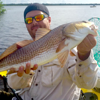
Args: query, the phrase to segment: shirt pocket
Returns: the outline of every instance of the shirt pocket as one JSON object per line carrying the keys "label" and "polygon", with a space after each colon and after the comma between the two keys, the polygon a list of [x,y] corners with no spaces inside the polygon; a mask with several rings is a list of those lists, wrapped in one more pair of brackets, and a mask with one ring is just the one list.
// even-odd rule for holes
{"label": "shirt pocket", "polygon": [[62,80],[63,74],[63,68],[60,67],[60,64],[58,60],[57,59],[49,63],[44,65],[43,67],[42,80],[42,85],[44,86],[51,87],[49,86],[54,86],[58,84],[60,84],[58,83]]}

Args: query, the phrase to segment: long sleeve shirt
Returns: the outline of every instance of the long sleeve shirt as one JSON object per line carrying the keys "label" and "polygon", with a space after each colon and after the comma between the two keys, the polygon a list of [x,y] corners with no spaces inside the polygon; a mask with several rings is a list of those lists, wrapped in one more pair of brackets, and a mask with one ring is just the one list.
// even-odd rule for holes
{"label": "long sleeve shirt", "polygon": [[91,50],[90,56],[87,59],[83,61],[79,59],[77,54],[77,50],[75,48],[71,51],[77,56],[72,56],[69,54],[68,58],[64,67],[62,69],[60,66],[59,60],[57,59],[44,65],[37,67],[39,68],[35,71],[35,74],[25,74],[21,77],[18,77],[16,73],[9,75],[8,76],[8,83],[12,88],[17,89],[21,89],[21,92],[20,90],[19,94],[23,99],[24,100],[61,100],[78,100],[80,95],[80,92],[81,88],[90,89],[94,87],[96,85],[98,77],[97,78],[97,73],[98,67],[96,61],[95,61]]}

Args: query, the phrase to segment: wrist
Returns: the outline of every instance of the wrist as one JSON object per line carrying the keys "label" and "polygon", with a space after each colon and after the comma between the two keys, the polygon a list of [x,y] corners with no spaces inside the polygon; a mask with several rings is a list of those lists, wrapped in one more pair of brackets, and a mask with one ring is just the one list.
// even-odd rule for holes
{"label": "wrist", "polygon": [[86,60],[89,56],[91,51],[81,52],[78,51],[78,56],[80,60]]}

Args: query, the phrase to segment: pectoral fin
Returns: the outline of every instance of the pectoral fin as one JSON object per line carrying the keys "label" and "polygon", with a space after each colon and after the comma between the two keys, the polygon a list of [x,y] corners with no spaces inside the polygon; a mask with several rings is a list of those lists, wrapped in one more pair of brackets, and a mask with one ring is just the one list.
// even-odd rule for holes
{"label": "pectoral fin", "polygon": [[76,56],[71,50],[70,53],[71,56]]}
{"label": "pectoral fin", "polygon": [[65,45],[66,38],[65,40],[64,38],[64,41],[63,39],[56,50],[56,53],[60,52],[64,47],[68,45],[69,44]]}
{"label": "pectoral fin", "polygon": [[44,28],[40,28],[36,31],[35,40],[35,41],[41,38],[45,35],[51,31],[51,30]]}
{"label": "pectoral fin", "polygon": [[58,59],[61,64],[61,67],[65,67],[64,66],[67,60],[69,52],[69,50],[63,52],[59,54],[58,55]]}

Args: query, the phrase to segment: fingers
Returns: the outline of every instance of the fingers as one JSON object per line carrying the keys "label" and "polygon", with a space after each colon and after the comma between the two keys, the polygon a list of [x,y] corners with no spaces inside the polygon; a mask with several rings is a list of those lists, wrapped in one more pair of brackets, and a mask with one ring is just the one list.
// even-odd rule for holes
{"label": "fingers", "polygon": [[91,50],[96,44],[96,40],[93,35],[89,35],[84,39],[83,44],[87,46],[85,47],[89,47]]}
{"label": "fingers", "polygon": [[93,35],[91,35],[89,34],[77,47],[78,51],[81,52],[87,52],[91,50],[96,44],[96,40]]}
{"label": "fingers", "polygon": [[96,44],[97,42],[93,35],[89,35],[87,36],[90,43],[88,44],[91,44],[92,49]]}
{"label": "fingers", "polygon": [[24,66],[20,66],[18,70],[17,74],[19,77],[23,76],[24,72]]}
{"label": "fingers", "polygon": [[29,74],[31,69],[31,67],[30,63],[28,63],[26,64],[25,73],[28,74]]}
{"label": "fingers", "polygon": [[30,63],[26,63],[25,69],[24,70],[24,66],[20,66],[18,70],[19,71],[15,71],[17,70],[15,68],[11,68],[7,74],[8,75],[16,72],[18,73],[16,74],[20,77],[22,77],[24,73],[29,74],[30,74],[31,69],[32,70],[36,70],[38,67],[38,65],[36,64],[32,67],[34,68],[31,68],[31,64]]}
{"label": "fingers", "polygon": [[23,76],[24,72],[27,74],[31,74],[30,73],[31,70],[35,70],[39,67],[38,66],[36,63],[33,67],[34,68],[31,68],[31,64],[30,63],[26,63],[26,67],[24,71],[24,66],[19,67],[19,69],[17,73],[17,74],[19,77]]}
{"label": "fingers", "polygon": [[38,66],[36,63],[33,67],[33,68],[30,69],[35,70],[39,67]]}

